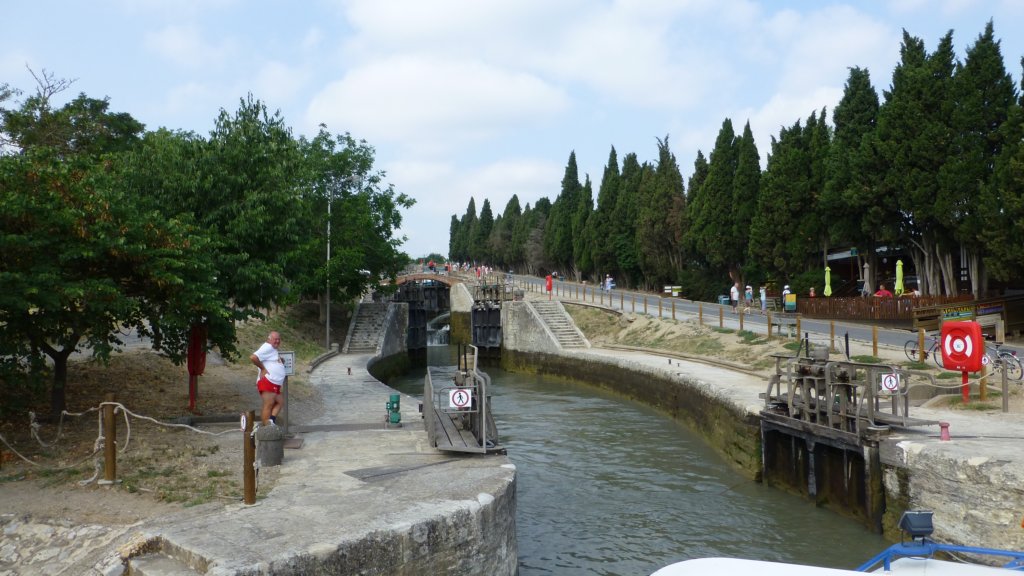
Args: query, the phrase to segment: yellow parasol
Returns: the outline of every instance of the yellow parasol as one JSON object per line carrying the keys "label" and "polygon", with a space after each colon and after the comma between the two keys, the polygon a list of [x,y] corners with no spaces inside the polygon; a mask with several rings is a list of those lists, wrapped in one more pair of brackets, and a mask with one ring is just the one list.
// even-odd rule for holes
{"label": "yellow parasol", "polygon": [[896,277],[894,291],[895,296],[900,297],[905,291],[904,287],[903,272],[903,265],[902,260],[897,260],[896,267]]}
{"label": "yellow parasol", "polygon": [[827,297],[830,297],[832,293],[832,289],[830,283],[830,267],[826,266],[825,269],[825,283],[823,295]]}

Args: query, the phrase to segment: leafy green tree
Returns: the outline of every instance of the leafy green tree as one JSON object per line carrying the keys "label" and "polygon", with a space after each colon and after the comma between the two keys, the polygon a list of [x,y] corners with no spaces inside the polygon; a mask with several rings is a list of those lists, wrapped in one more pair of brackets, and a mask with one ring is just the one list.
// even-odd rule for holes
{"label": "leafy green tree", "polygon": [[[873,146],[874,160],[882,169],[880,222],[874,236],[883,242],[894,242],[907,248],[918,272],[922,293],[930,294],[941,281],[944,293],[954,295],[957,291],[951,256],[953,231],[943,226],[937,218],[935,194],[939,188],[938,175],[950,152],[950,117],[952,106],[949,91],[955,66],[952,47],[952,33],[948,33],[941,39],[935,52],[929,56],[922,41],[904,32],[900,62],[893,74],[892,86],[885,94],[885,101],[880,110]],[[870,262],[872,271],[878,271],[877,262]]]}
{"label": "leafy green tree", "polygon": [[582,186],[579,181],[575,151],[569,157],[561,185],[561,191],[552,205],[551,211],[547,220],[543,238],[545,255],[552,265],[563,270],[569,269],[573,263],[573,238],[574,234],[573,221],[582,191]]}
{"label": "leafy green tree", "polygon": [[[7,255],[0,264],[0,276],[5,287],[0,296],[0,356],[24,358],[23,366],[40,369],[42,356],[48,356],[54,365],[49,406],[54,417],[65,408],[69,355],[85,347],[104,360],[119,342],[120,329],[133,328],[142,334],[159,334],[180,329],[193,317],[219,314],[218,298],[210,288],[215,271],[207,257],[210,243],[195,228],[177,219],[169,219],[154,211],[144,211],[124,189],[116,175],[101,159],[86,155],[71,158],[43,145],[0,158],[0,200],[6,208],[0,213],[0,250]],[[180,360],[185,348],[166,340],[153,345]]]}
{"label": "leafy green tree", "polygon": [[514,244],[513,240],[514,232],[519,223],[522,213],[518,196],[513,194],[496,222],[491,234],[490,245],[492,252],[495,256],[494,264],[504,270],[514,267],[521,258],[521,247]]}
{"label": "leafy green tree", "polygon": [[572,220],[574,233],[572,238],[573,244],[573,258],[572,269],[579,280],[584,272],[592,269],[593,264],[592,257],[592,246],[595,239],[592,234],[590,220],[593,214],[593,193],[591,179],[587,176],[578,197]]}
{"label": "leafy green tree", "polygon": [[[20,107],[0,110],[3,137],[0,141],[16,149],[24,150],[46,147],[65,157],[74,154],[87,154],[96,155],[128,150],[137,143],[145,126],[126,113],[116,113],[109,111],[109,99],[99,100],[80,94],[70,102],[54,110],[52,103],[53,97],[71,87],[72,81],[57,78],[44,70],[41,76],[32,72],[37,84],[37,92],[26,99]],[[16,93],[6,85],[0,86],[0,103]]]}
{"label": "leafy green tree", "polygon": [[657,165],[645,173],[637,200],[637,234],[636,243],[641,267],[648,287],[671,281],[675,270],[681,266],[681,243],[680,216],[685,206],[685,194],[682,177],[675,158],[669,147],[669,139],[667,135],[664,140],[658,139],[659,158]]}
{"label": "leafy green tree", "polygon": [[710,159],[707,176],[699,191],[691,191],[699,197],[690,207],[690,245],[713,267],[727,270],[734,281],[739,281],[739,271],[735,268],[737,249],[740,245],[733,236],[732,204],[734,192],[734,181],[738,160],[737,139],[730,119],[725,119],[719,132]]}
{"label": "leafy green tree", "polygon": [[614,243],[610,241],[614,234],[614,212],[617,201],[620,176],[616,150],[612,147],[604,169],[597,200],[597,205],[588,226],[591,243],[591,260],[594,273],[593,279],[600,279],[602,271],[609,273],[618,273],[615,269],[616,260],[615,256]]}
{"label": "leafy green tree", "polygon": [[465,260],[462,254],[462,249],[459,245],[458,241],[461,233],[461,223],[458,217],[454,213],[451,217],[449,228],[449,245],[448,256],[450,260],[457,261]]}
{"label": "leafy green tree", "polygon": [[523,258],[521,266],[526,274],[537,274],[544,270],[551,270],[551,264],[546,260],[544,248],[544,233],[552,208],[551,202],[546,198],[542,197],[537,201],[532,209],[528,204],[525,209],[514,234],[516,244],[522,246]]}
{"label": "leafy green tree", "polygon": [[[1024,244],[1018,240],[1024,236],[1024,95],[1009,109],[1007,121],[1000,126],[1001,139],[1005,143],[996,158],[993,179],[984,188],[981,205],[988,223],[980,233],[986,249],[986,265],[993,277],[1003,281],[1020,280],[1024,275]],[[1024,70],[1024,57],[1020,64]],[[1021,93],[1024,93],[1023,80]]]}
{"label": "leafy green tree", "polygon": [[827,223],[829,244],[845,243],[859,248],[866,254],[873,246],[873,230],[877,229],[879,216],[875,213],[878,172],[870,167],[869,160],[865,157],[866,143],[875,130],[879,108],[878,94],[871,84],[868,70],[855,67],[850,69],[843,96],[833,112],[834,131],[826,163],[825,187],[819,205],[822,216]]}
{"label": "leafy green tree", "polygon": [[799,121],[790,128],[784,128],[777,139],[772,138],[772,151],[762,181],[757,214],[752,223],[750,247],[750,254],[765,271],[779,274],[784,278],[792,278],[805,271],[820,244],[815,234],[818,224],[814,222],[817,197],[822,185],[822,180],[815,170],[816,141],[820,137],[819,126],[824,121],[812,113],[805,128]]}
{"label": "leafy green tree", "polygon": [[636,245],[637,229],[638,197],[644,171],[635,153],[627,153],[623,160],[622,173],[619,182],[617,198],[612,220],[612,241],[616,258],[617,282],[620,286],[633,286],[642,275],[639,260],[639,253]]}
{"label": "leafy green tree", "polygon": [[476,227],[477,217],[475,203],[475,199],[471,197],[466,210],[459,222],[458,238],[453,243],[458,249],[457,253],[453,254],[453,258],[463,261],[468,262],[472,260],[470,249],[471,240],[474,228]]}
{"label": "leafy green tree", "polygon": [[745,279],[745,262],[750,241],[750,231],[757,206],[760,193],[761,170],[759,153],[748,121],[745,125],[742,135],[736,140],[736,168],[733,179],[733,187],[730,208],[732,240],[725,249],[729,251],[725,256],[726,262],[731,270],[735,270],[737,280]]}
{"label": "leafy green tree", "polygon": [[489,200],[485,198],[479,216],[471,234],[470,253],[472,259],[480,263],[490,263],[491,257],[490,251],[488,247],[488,242],[494,223],[494,219]]}
{"label": "leafy green tree", "polygon": [[966,62],[956,70],[950,90],[952,137],[950,154],[939,171],[939,189],[935,199],[937,220],[947,229],[951,229],[967,260],[960,265],[969,269],[973,293],[980,296],[987,292],[987,276],[983,266],[984,246],[980,239],[982,230],[989,225],[989,219],[981,209],[983,189],[992,181],[995,159],[1004,145],[1000,126],[1005,122],[1016,98],[1016,92],[1010,75],[1006,72],[999,44],[994,38],[993,25],[990,20],[984,31],[967,51]]}
{"label": "leafy green tree", "polygon": [[[343,301],[356,298],[368,290],[385,290],[407,261],[399,249],[404,238],[394,236],[402,221],[401,210],[411,207],[414,201],[404,194],[397,193],[391,185],[384,185],[385,173],[373,170],[375,150],[363,140],[357,141],[348,133],[332,136],[322,127],[317,136],[308,141],[301,139],[299,143],[303,161],[303,188],[312,192],[312,197],[302,197],[312,206],[314,215],[330,216],[330,259],[321,267],[319,257],[325,250],[323,242],[327,239],[319,234],[324,227],[306,228],[317,231],[309,235],[307,246],[313,246],[313,251],[305,251],[306,256],[299,259],[299,264],[307,265],[306,269],[293,267],[295,280],[304,295],[319,294],[329,277],[332,301]],[[313,284],[301,284],[301,279],[309,279]],[[310,222],[318,220],[311,214]],[[309,263],[316,263],[310,270]]]}
{"label": "leafy green tree", "polygon": [[[827,181],[827,164],[832,137],[827,121],[827,112],[823,109],[819,115],[812,113],[806,124],[804,138],[807,148],[807,191],[809,195],[807,206],[811,208],[800,221],[799,235],[812,241],[811,250],[816,245],[820,251],[819,269],[823,270],[826,265],[830,243],[828,221],[820,208]],[[813,265],[813,258],[809,258],[808,265]]]}

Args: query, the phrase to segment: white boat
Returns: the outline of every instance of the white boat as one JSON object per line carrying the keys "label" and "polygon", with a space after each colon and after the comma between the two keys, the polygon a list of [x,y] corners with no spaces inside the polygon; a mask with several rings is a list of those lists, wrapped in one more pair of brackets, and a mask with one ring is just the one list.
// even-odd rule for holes
{"label": "white boat", "polygon": [[[845,576],[865,573],[859,571],[763,561],[729,558],[700,558],[672,564],[656,571],[652,576],[686,576],[729,575],[744,576],[748,575],[765,576]],[[890,563],[890,570],[886,571],[884,567],[879,567],[872,573],[887,574],[898,576],[1007,576],[1012,573],[1018,574],[1022,572],[1007,568],[938,560],[933,558],[914,558],[899,558]]]}
{"label": "white boat", "polygon": [[[669,565],[654,572],[651,576],[733,576],[839,576],[865,573],[888,574],[900,576],[994,576],[1016,574],[1024,574],[1024,552],[1018,552],[979,547],[956,546],[936,543],[927,538],[932,534],[932,512],[905,512],[899,523],[901,530],[912,538],[910,542],[894,544],[854,570],[850,570],[745,559],[713,557],[687,560]],[[967,559],[978,557],[996,558],[1004,564],[997,566],[977,563]],[[937,559],[937,554],[953,560]]]}

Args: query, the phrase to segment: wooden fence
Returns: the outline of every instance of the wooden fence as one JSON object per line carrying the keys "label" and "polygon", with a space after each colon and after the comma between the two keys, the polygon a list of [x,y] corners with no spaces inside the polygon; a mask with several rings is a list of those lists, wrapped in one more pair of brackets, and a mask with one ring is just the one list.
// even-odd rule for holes
{"label": "wooden fence", "polygon": [[905,296],[897,298],[859,297],[828,298],[822,297],[811,298],[802,296],[797,299],[797,311],[806,317],[815,318],[826,318],[838,320],[848,320],[911,326],[913,322],[915,307],[939,307],[955,303],[972,302],[973,298],[968,294],[958,296],[925,296],[915,297]]}

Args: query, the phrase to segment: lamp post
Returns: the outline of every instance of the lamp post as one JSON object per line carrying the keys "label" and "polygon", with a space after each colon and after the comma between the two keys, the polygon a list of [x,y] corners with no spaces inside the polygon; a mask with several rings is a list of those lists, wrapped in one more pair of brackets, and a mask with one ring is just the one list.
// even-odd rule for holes
{"label": "lamp post", "polygon": [[[330,325],[331,311],[330,288],[330,270],[331,248],[331,216],[334,191],[333,185],[329,191],[327,211],[328,215],[327,226],[327,242],[326,265],[326,293],[325,297],[326,305],[326,320],[325,324],[326,328],[326,347],[328,352],[331,352]],[[356,174],[352,174],[343,179],[343,183],[347,184],[359,181],[362,178]]]}
{"label": "lamp post", "polygon": [[326,344],[327,352],[331,352],[330,329],[331,310],[330,289],[330,269],[331,247],[331,209],[333,197],[333,187],[328,198],[327,240],[326,271],[326,292],[325,296],[326,306]]}

